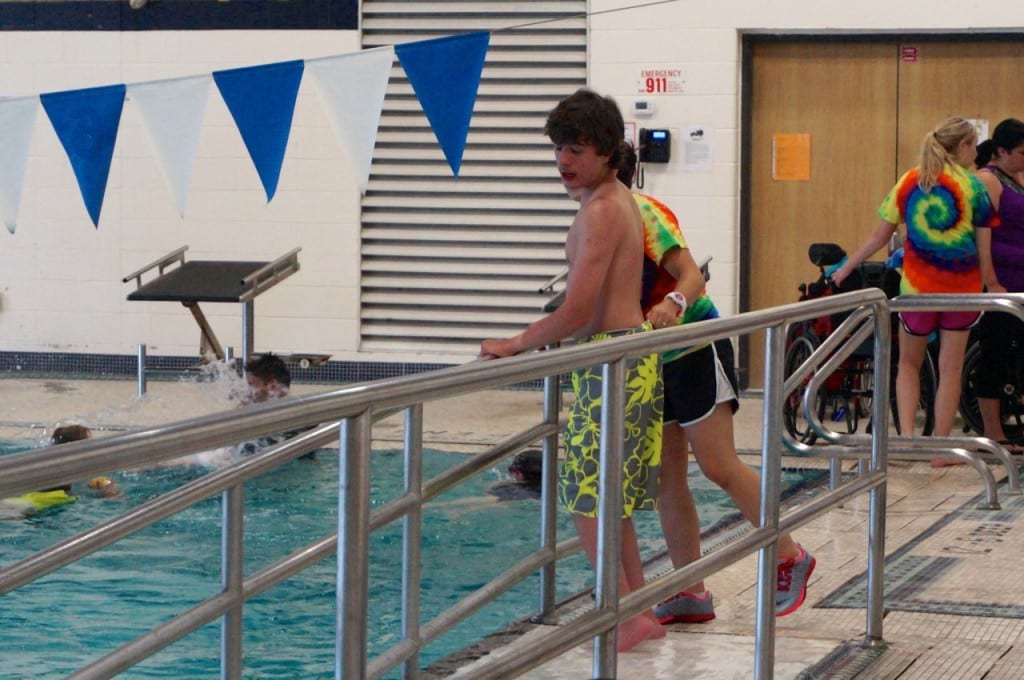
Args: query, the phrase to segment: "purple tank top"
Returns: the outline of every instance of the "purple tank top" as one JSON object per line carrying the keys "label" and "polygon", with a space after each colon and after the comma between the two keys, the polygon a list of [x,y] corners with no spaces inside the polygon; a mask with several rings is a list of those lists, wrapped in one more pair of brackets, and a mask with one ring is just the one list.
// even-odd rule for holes
{"label": "purple tank top", "polygon": [[1010,292],[1024,292],[1024,188],[993,166],[987,166],[983,169],[993,173],[1003,186],[998,213],[1002,226],[992,229],[992,255],[995,271],[1000,283]]}

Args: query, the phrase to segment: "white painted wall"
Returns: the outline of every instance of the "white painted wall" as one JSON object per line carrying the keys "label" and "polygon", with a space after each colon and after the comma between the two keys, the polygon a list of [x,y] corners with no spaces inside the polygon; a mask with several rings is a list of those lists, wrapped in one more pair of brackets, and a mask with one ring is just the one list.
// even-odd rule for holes
{"label": "white painted wall", "polygon": [[[311,80],[305,79],[300,90],[293,126],[276,196],[270,205],[236,127],[215,86],[211,90],[184,219],[178,216],[136,109],[126,102],[98,230],[90,222],[68,160],[43,110],[38,112],[16,234],[0,229],[0,350],[133,354],[138,343],[147,342],[151,354],[192,355],[198,352],[199,331],[189,312],[179,304],[126,302],[135,284],[122,284],[120,278],[182,245],[189,245],[188,259],[270,260],[301,245],[300,272],[256,299],[256,350],[326,352],[341,360],[358,358],[359,196]],[[0,33],[0,95],[22,95],[207,73],[221,69],[351,52],[360,48],[356,32],[202,32],[138,32]],[[207,304],[204,309],[222,343],[241,349],[241,304]]]}
{"label": "white painted wall", "polygon": [[[198,349],[198,330],[187,310],[173,303],[127,303],[131,285],[120,283],[121,276],[186,243],[190,259],[270,259],[302,245],[300,273],[256,299],[256,351],[331,353],[336,360],[459,362],[467,357],[408,354],[375,355],[358,352],[358,198],[318,98],[307,79],[302,86],[277,196],[269,206],[240,138],[219,95],[212,90],[185,218],[178,218],[131,101],[126,104],[99,229],[91,225],[69,165],[45,114],[39,111],[16,235],[0,230],[0,350],[92,352],[131,355],[139,342],[147,342],[151,354],[190,355]],[[685,93],[652,97],[657,112],[637,126],[671,128],[676,134],[687,124],[709,125],[714,131],[714,169],[705,173],[682,173],[678,143],[669,167],[648,167],[646,190],[675,209],[696,257],[714,256],[710,292],[724,315],[737,312],[738,244],[740,36],[744,30],[815,31],[999,30],[1024,26],[1024,4],[1004,4],[997,13],[981,11],[982,3],[923,0],[845,2],[689,0],[603,14],[638,2],[591,0],[591,87],[617,97],[629,120],[640,66],[681,66],[685,71]],[[22,33],[0,32],[0,94],[18,95],[203,73],[218,69],[343,53],[360,49],[356,32]],[[223,344],[241,347],[240,304],[221,304],[204,308]]]}

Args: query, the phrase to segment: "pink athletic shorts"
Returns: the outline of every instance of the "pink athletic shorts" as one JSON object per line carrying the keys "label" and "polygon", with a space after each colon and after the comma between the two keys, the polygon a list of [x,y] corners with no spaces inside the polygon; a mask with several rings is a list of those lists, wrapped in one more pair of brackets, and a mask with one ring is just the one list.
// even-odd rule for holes
{"label": "pink athletic shorts", "polygon": [[900,319],[905,330],[912,335],[921,336],[926,336],[939,329],[948,330],[966,330],[977,324],[981,316],[981,312],[967,311],[907,311],[900,313]]}

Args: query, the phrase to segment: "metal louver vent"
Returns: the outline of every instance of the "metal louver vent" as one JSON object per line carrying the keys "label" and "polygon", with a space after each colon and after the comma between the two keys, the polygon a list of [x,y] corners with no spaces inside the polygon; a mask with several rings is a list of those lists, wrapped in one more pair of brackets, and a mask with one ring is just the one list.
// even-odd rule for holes
{"label": "metal louver vent", "polygon": [[364,49],[480,30],[493,31],[458,179],[452,173],[402,69],[396,61],[385,100],[368,188],[362,202],[361,287],[361,350],[366,351],[424,352],[453,356],[475,355],[481,339],[512,334],[539,316],[545,300],[536,290],[564,266],[563,239],[576,207],[557,180],[549,141],[541,134],[546,114],[560,99],[586,83],[586,1],[528,2],[465,0],[402,1],[364,0],[362,7],[362,42]]}

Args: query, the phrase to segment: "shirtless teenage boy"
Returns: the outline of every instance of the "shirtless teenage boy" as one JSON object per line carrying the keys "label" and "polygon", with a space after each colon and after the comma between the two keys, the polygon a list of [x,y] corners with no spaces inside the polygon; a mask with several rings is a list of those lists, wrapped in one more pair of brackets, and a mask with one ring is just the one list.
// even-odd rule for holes
{"label": "shirtless teenage boy", "polygon": [[[614,101],[583,88],[559,103],[549,114],[544,131],[553,143],[557,168],[568,194],[581,204],[565,240],[569,271],[564,302],[557,310],[535,322],[513,338],[485,340],[481,345],[481,358],[506,357],[572,338],[584,343],[649,329],[639,303],[643,256],[643,224],[629,190],[615,178],[624,126],[620,111]],[[662,390],[659,357],[655,354],[628,361],[627,374],[626,438],[623,450],[623,493],[622,548],[619,579],[620,597],[644,585],[644,575],[632,518],[633,510],[655,508],[661,437]],[[601,372],[598,367],[573,371],[572,380],[575,398],[571,405],[565,433],[566,458],[560,472],[559,496],[570,512],[592,565],[597,563],[597,501],[600,446]],[[617,649],[624,652],[642,641],[666,634],[650,610],[619,625]]]}

